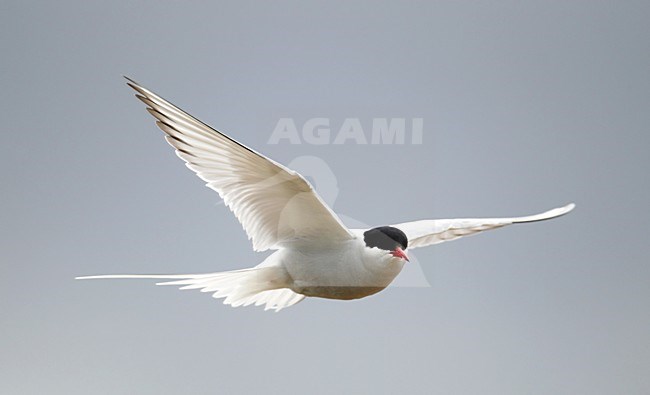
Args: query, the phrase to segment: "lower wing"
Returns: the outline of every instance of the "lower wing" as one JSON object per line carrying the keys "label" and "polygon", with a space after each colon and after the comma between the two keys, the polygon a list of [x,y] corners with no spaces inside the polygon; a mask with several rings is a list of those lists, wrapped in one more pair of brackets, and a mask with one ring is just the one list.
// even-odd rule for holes
{"label": "lower wing", "polygon": [[574,209],[575,204],[571,203],[563,207],[553,209],[540,214],[522,217],[502,218],[460,219],[423,220],[390,225],[401,230],[405,233],[408,239],[408,248],[410,249],[432,245],[475,234],[484,231],[499,228],[511,224],[541,221],[562,216]]}

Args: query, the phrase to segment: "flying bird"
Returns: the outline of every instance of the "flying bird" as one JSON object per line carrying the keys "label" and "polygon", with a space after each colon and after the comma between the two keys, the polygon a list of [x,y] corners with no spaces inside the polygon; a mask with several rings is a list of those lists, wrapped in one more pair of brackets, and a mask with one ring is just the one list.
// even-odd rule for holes
{"label": "flying bird", "polygon": [[165,134],[165,138],[185,164],[218,193],[242,225],[255,251],[275,250],[263,262],[252,268],[204,274],[150,275],[105,275],[77,277],[77,279],[142,278],[167,280],[157,284],[179,286],[183,289],[198,289],[219,298],[225,298],[224,303],[234,307],[254,305],[277,311],[292,306],[308,297],[348,300],[361,298],[380,292],[392,282],[409,260],[407,251],[448,241],[512,224],[541,221],[561,216],[571,211],[575,205],[571,204],[531,216],[507,218],[421,220],[367,229],[348,229],[319,196],[307,180],[299,174],[207,125],[126,76],[128,85],[136,91],[136,97],[147,105],[147,110],[156,120],[156,124]]}

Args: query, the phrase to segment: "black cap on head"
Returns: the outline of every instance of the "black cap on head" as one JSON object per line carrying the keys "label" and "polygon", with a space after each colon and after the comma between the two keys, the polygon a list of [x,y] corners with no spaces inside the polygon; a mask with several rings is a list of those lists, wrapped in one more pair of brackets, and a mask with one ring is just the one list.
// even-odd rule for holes
{"label": "black cap on head", "polygon": [[388,226],[384,226],[380,227],[377,227],[364,232],[364,240],[367,247],[371,248],[376,247],[384,250],[391,251],[398,247],[405,249],[408,247],[408,241],[404,232],[396,228]]}

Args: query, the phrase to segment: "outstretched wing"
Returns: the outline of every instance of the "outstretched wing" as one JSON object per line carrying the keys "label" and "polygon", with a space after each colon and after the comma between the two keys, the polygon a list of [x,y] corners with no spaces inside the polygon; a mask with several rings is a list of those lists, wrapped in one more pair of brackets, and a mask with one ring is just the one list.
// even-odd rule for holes
{"label": "outstretched wing", "polygon": [[561,216],[572,210],[576,206],[572,203],[560,208],[556,208],[540,214],[522,217],[506,218],[460,219],[422,220],[393,225],[392,226],[401,230],[407,235],[408,241],[408,248],[410,249],[432,245],[475,234],[484,231],[499,228],[510,224],[532,222],[545,220]]}
{"label": "outstretched wing", "polygon": [[241,223],[256,251],[281,248],[283,244],[298,241],[333,242],[350,239],[354,237],[338,218],[316,193],[310,184],[299,174],[271,160],[205,124],[134,81],[127,78],[129,86],[137,91],[136,97],[148,106],[147,110],[157,119],[156,125],[165,133],[167,142],[176,149],[176,153],[209,187],[217,192]]}

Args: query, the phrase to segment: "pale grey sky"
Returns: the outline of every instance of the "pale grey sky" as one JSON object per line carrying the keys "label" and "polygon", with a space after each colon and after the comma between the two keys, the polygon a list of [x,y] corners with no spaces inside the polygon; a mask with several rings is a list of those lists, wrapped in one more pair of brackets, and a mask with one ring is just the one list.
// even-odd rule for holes
{"label": "pale grey sky", "polygon": [[[344,393],[483,394],[650,394],[650,271],[648,239],[650,88],[650,3],[639,1],[516,2],[512,1],[360,2],[41,2],[4,1],[0,9],[2,151],[0,223],[0,329],[0,394]],[[129,75],[199,118],[285,165],[304,155],[323,159],[336,178],[335,211],[372,226],[426,218],[526,215],[575,201],[576,212],[555,221],[511,227],[416,252],[429,287],[396,287],[354,303],[309,299],[277,315],[252,308],[232,309],[202,293],[155,287],[151,281],[74,282],[76,275],[107,273],[201,273],[254,266],[266,255],[254,253],[235,218],[173,154],[148,115],[120,75]],[[335,131],[347,117],[369,124],[373,118],[423,118],[422,145],[317,145],[267,144],[279,119],[289,117],[299,124],[316,117],[329,118]]]}

